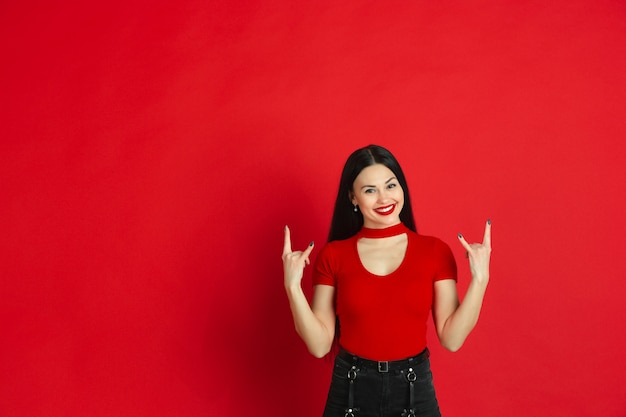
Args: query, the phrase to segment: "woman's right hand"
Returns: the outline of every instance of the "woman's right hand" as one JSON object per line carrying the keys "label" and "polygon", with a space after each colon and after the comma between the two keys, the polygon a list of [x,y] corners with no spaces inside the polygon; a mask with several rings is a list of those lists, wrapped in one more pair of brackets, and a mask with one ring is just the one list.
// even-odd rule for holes
{"label": "woman's right hand", "polygon": [[284,234],[284,246],[282,256],[284,272],[284,282],[285,288],[291,288],[294,286],[299,286],[302,279],[305,266],[310,264],[309,256],[314,246],[314,242],[311,242],[307,248],[303,251],[292,251],[291,244],[290,229],[285,225]]}

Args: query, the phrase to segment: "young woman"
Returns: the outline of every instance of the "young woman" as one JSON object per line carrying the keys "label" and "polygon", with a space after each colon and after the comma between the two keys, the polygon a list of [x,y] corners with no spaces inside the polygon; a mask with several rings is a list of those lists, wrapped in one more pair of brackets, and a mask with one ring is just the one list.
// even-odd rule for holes
{"label": "young woman", "polygon": [[431,310],[440,343],[452,352],[458,350],[477,322],[489,278],[489,264],[491,249],[491,221],[486,222],[483,242],[469,244],[460,233],[457,238],[467,253],[472,279],[462,303],[459,302],[456,286],[456,264],[450,248],[438,238],[417,235],[406,180],[398,162],[387,149],[372,144],[352,153],[345,164],[341,178],[328,241],[317,257],[313,272],[314,295],[310,306],[301,288],[303,272],[314,246],[313,242],[303,251],[292,251],[289,227],[285,227],[283,252],[284,282],[296,329],[311,353],[318,358],[329,353],[335,339],[340,343],[323,417],[441,416],[433,385],[426,339],[426,321]]}

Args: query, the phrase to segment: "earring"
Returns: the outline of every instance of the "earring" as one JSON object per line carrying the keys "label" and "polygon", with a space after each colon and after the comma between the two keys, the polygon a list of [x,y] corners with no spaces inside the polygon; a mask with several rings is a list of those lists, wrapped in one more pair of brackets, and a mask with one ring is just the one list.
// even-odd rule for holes
{"label": "earring", "polygon": [[358,207],[355,203],[354,208],[354,212],[357,212],[358,210],[357,206]]}

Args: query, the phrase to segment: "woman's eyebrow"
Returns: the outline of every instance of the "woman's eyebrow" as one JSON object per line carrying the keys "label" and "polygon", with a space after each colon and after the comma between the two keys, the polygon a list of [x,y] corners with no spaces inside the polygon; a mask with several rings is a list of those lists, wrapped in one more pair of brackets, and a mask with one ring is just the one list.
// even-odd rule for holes
{"label": "woman's eyebrow", "polygon": [[[366,188],[375,188],[375,185],[365,185],[361,187],[361,189]],[[397,179],[396,177],[392,177],[386,181],[385,184],[387,184],[392,181]]]}

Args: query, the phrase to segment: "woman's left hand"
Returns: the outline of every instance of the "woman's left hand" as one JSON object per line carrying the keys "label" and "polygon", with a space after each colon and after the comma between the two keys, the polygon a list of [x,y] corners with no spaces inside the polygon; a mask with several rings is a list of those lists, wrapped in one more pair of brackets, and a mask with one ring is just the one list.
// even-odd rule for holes
{"label": "woman's left hand", "polygon": [[470,269],[473,279],[480,283],[487,283],[489,279],[489,266],[491,250],[491,221],[487,220],[485,227],[484,237],[482,243],[475,243],[469,244],[459,232],[458,237],[460,242],[466,250],[469,261]]}

